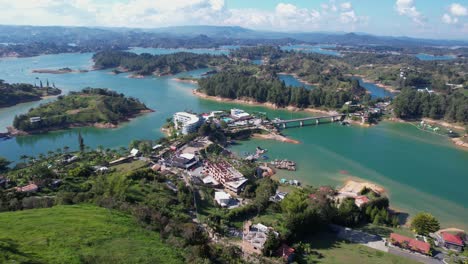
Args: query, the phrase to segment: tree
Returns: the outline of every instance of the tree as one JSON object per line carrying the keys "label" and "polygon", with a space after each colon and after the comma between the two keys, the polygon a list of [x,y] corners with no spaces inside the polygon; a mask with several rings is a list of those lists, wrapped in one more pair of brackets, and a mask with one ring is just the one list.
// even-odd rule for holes
{"label": "tree", "polygon": [[6,159],[2,157],[0,157],[0,173],[3,172],[4,172],[8,170],[8,166],[12,163]]}
{"label": "tree", "polygon": [[79,147],[81,152],[84,152],[85,148],[84,140],[81,134],[81,130],[78,135],[78,137]]}
{"label": "tree", "polygon": [[262,250],[263,255],[268,256],[272,256],[274,252],[280,245],[280,241],[276,234],[270,231],[267,236],[267,240],[265,242],[264,246]]}
{"label": "tree", "polygon": [[421,212],[416,215],[413,219],[411,223],[411,228],[418,234],[427,236],[430,232],[431,233],[435,232],[440,229],[440,225],[438,220],[432,215],[428,213],[424,212]]}

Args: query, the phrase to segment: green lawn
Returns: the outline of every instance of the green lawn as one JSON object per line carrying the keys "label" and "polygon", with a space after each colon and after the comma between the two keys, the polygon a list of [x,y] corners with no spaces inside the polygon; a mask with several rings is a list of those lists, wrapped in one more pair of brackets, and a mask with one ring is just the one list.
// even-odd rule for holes
{"label": "green lawn", "polygon": [[117,165],[113,167],[111,167],[117,171],[115,172],[131,172],[148,166],[148,163],[144,161],[140,160],[135,160],[130,162]]}
{"label": "green lawn", "polygon": [[378,235],[382,237],[389,237],[391,233],[395,233],[409,237],[414,237],[414,233],[408,228],[404,227],[396,227],[398,228],[393,227],[389,227],[371,224],[367,224],[367,225],[355,229],[368,233]]}
{"label": "green lawn", "polygon": [[412,260],[372,249],[365,246],[350,243],[336,238],[334,234],[328,233],[322,233],[313,236],[309,241],[311,249],[314,253],[310,254],[301,262],[306,263],[334,264],[343,263],[375,264],[373,263],[384,264],[414,264],[419,263]]}
{"label": "green lawn", "polygon": [[147,231],[137,225],[130,216],[114,211],[90,205],[76,205],[72,206],[57,206],[52,208],[0,213],[0,263],[130,263],[184,263],[180,252],[163,243],[157,233]]}

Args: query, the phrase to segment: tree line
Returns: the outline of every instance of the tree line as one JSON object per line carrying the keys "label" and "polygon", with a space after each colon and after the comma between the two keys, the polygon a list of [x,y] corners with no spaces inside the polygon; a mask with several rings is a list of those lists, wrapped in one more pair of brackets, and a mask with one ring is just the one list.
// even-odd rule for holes
{"label": "tree line", "polygon": [[468,123],[468,97],[465,95],[459,92],[448,94],[438,94],[425,92],[420,92],[414,89],[406,88],[395,98],[393,102],[394,112],[397,117],[405,119],[409,119],[425,117],[436,119],[446,119],[444,120],[464,123]]}
{"label": "tree line", "polygon": [[310,90],[285,85],[285,83],[276,78],[266,79],[261,79],[244,73],[233,71],[229,71],[219,73],[209,77],[200,79],[199,82],[199,91],[211,96],[216,96],[233,99],[247,99],[262,103],[272,103],[279,107],[294,106],[302,108],[313,107],[320,107],[339,108],[346,102],[354,99],[357,91],[362,89],[356,79],[352,81],[353,90],[334,90],[318,88]]}
{"label": "tree line", "polygon": [[61,93],[61,90],[57,88],[51,86],[47,80],[47,85],[43,85],[41,81],[39,86],[28,84],[23,83],[11,84],[4,82],[4,80],[0,80],[0,107],[7,107],[15,105],[19,103],[34,101],[37,101],[41,99],[41,97],[49,95],[57,95]]}

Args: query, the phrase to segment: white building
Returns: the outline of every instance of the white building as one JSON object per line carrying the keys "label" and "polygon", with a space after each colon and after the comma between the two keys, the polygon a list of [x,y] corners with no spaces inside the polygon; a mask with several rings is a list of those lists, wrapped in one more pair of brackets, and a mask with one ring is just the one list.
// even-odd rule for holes
{"label": "white building", "polygon": [[245,119],[250,117],[250,114],[249,114],[243,110],[239,109],[234,109],[236,108],[232,109],[231,110],[231,116],[235,119]]}
{"label": "white building", "polygon": [[218,204],[223,207],[224,207],[228,206],[231,200],[231,195],[223,191],[217,191],[219,192],[215,192],[215,199]]}
{"label": "white building", "polygon": [[174,124],[176,129],[180,129],[182,133],[184,135],[195,132],[199,127],[203,121],[202,120],[198,115],[193,114],[185,112],[178,112],[174,114],[173,119]]}

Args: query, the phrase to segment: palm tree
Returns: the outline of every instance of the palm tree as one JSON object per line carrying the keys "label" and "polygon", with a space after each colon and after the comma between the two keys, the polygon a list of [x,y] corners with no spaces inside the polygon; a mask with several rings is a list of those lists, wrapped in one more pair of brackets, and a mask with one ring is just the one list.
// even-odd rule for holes
{"label": "palm tree", "polygon": [[24,163],[26,163],[26,160],[30,157],[27,155],[21,155],[20,158],[23,162]]}

